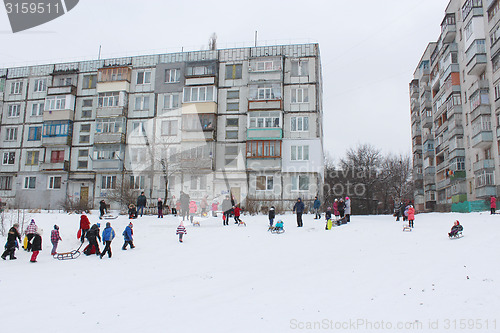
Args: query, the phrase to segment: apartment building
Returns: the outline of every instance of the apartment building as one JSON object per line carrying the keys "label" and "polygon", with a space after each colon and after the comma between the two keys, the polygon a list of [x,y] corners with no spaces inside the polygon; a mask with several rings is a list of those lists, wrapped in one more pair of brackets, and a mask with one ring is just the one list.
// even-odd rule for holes
{"label": "apartment building", "polygon": [[456,211],[467,211],[484,209],[487,205],[487,199],[496,195],[500,174],[499,141],[500,129],[500,45],[499,39],[500,15],[500,2],[496,0],[451,0],[448,4],[441,25],[441,33],[436,42],[429,43],[414,73],[413,79],[410,83],[410,101],[415,192],[415,204],[418,210],[450,209]]}
{"label": "apartment building", "polygon": [[324,173],[321,64],[318,44],[298,44],[173,53],[0,69],[0,105],[1,115],[0,136],[2,160],[0,175],[0,198],[11,205],[33,208],[56,208],[66,199],[88,202],[94,205],[102,199],[109,200],[125,190],[144,191],[148,198],[168,197],[170,204],[177,200],[182,190],[196,200],[206,198],[220,202],[229,194],[244,205],[248,202],[282,201],[291,206],[298,196],[309,201],[322,192]]}

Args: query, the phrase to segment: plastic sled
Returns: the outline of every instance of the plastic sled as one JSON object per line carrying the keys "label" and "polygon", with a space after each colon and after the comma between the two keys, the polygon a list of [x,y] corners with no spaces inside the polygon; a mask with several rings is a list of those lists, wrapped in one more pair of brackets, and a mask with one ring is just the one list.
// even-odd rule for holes
{"label": "plastic sled", "polygon": [[402,230],[405,232],[411,232],[412,230],[412,228],[408,225],[404,225]]}
{"label": "plastic sled", "polygon": [[197,226],[200,227],[201,226],[199,221],[194,221],[193,224],[193,226]]}
{"label": "plastic sled", "polygon": [[23,245],[22,248],[26,250],[27,248],[28,240],[27,236],[25,236],[23,241]]}
{"label": "plastic sled", "polygon": [[284,228],[281,228],[274,227],[270,228],[271,233],[276,234],[280,234],[285,232]]}
{"label": "plastic sled", "polygon": [[75,259],[79,257],[81,254],[80,249],[83,244],[83,242],[78,249],[69,252],[61,253],[55,253],[53,256],[54,259],[63,260],[71,259]]}
{"label": "plastic sled", "polygon": [[246,223],[243,221],[239,221],[238,224],[238,226],[245,226],[246,228]]}
{"label": "plastic sled", "polygon": [[114,216],[116,215],[106,214],[101,217],[104,219],[115,219],[119,216],[118,215]]}
{"label": "plastic sled", "polygon": [[457,239],[463,237],[462,231],[460,231],[454,234],[449,233],[448,236],[449,234],[449,239]]}

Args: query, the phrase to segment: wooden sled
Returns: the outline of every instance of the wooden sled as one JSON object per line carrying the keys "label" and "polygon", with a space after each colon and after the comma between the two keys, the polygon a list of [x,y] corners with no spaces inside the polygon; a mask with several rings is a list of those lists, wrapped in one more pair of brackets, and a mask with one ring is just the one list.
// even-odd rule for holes
{"label": "wooden sled", "polygon": [[63,260],[71,259],[75,259],[79,257],[81,254],[81,252],[79,251],[83,244],[83,242],[78,249],[69,252],[61,253],[55,253],[53,256],[54,259]]}
{"label": "wooden sled", "polygon": [[412,230],[412,228],[408,225],[404,225],[402,230],[404,231],[402,232],[411,232]]}
{"label": "wooden sled", "polygon": [[104,219],[115,219],[119,216],[117,215],[115,216],[110,214],[106,214],[101,217]]}

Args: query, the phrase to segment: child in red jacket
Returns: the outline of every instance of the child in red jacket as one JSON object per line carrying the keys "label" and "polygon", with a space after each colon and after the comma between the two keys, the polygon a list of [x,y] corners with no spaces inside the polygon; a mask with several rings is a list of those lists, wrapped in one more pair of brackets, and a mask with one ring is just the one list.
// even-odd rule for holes
{"label": "child in red jacket", "polygon": [[241,210],[241,209],[238,204],[237,206],[235,206],[234,210],[234,214],[235,224],[241,223],[242,222],[240,218]]}

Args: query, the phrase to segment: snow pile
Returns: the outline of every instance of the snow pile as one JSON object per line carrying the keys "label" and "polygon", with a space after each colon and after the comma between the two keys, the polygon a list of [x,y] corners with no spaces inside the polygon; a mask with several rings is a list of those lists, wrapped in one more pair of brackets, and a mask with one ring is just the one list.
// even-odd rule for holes
{"label": "snow pile", "polygon": [[[323,330],[364,331],[379,331],[383,329],[454,330],[466,320],[467,328],[499,328],[500,322],[495,322],[500,303],[499,289],[500,269],[498,264],[500,217],[486,214],[417,214],[413,232],[402,232],[403,222],[395,222],[391,216],[353,216],[350,223],[326,231],[324,220],[313,220],[314,215],[304,215],[304,228],[297,228],[294,215],[277,216],[285,222],[285,234],[277,235],[267,232],[267,216],[243,217],[247,227],[239,227],[233,224],[223,228],[221,218],[197,218],[202,226],[194,227],[188,223],[184,243],[179,243],[175,232],[180,220],[170,215],[160,219],[148,215],[133,221],[135,249],[121,250],[123,239],[122,233],[129,220],[125,215],[110,221],[117,235],[112,245],[113,257],[82,256],[74,260],[58,261],[50,256],[50,229],[58,223],[63,241],[59,243],[59,253],[76,249],[79,245],[76,235],[79,225],[79,215],[43,213],[30,215],[44,229],[43,248],[36,263],[29,263],[29,254],[21,250],[16,252],[17,260],[0,261],[1,331],[6,332],[205,332],[274,332]],[[451,240],[446,235],[457,218],[464,227],[464,238]],[[107,220],[100,220],[95,213],[89,216],[92,224],[100,221],[102,231]],[[5,237],[0,237],[1,245],[5,244]]]}

